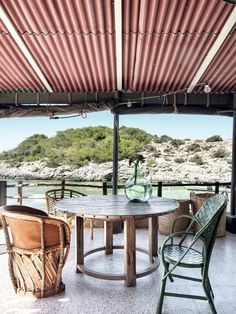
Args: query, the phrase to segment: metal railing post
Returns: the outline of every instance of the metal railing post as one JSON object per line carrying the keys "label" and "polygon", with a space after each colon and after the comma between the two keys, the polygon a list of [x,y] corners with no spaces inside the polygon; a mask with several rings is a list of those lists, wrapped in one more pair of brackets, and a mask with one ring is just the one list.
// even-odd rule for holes
{"label": "metal railing post", "polygon": [[7,193],[7,182],[5,181],[0,181],[0,206],[2,206],[6,205]]}
{"label": "metal railing post", "polygon": [[107,181],[103,181],[102,184],[103,195],[107,195]]}
{"label": "metal railing post", "polygon": [[157,195],[158,197],[162,197],[162,181],[159,181],[158,184]]}
{"label": "metal railing post", "polygon": [[17,195],[18,193],[17,201],[17,205],[22,205],[23,191],[23,180],[19,180],[18,182],[17,189]]}

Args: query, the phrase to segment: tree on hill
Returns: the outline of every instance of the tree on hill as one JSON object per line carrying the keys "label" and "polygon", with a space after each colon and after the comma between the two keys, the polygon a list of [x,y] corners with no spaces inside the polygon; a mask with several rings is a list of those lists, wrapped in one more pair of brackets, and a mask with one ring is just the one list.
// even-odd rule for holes
{"label": "tree on hill", "polygon": [[[54,136],[49,138],[42,134],[36,134],[27,138],[14,149],[0,154],[0,159],[10,161],[12,162],[17,161],[23,162],[40,160],[45,161],[49,166],[54,167],[63,164],[82,166],[91,161],[98,163],[107,161],[111,161],[113,157],[112,153],[113,149],[113,131],[111,128],[103,126],[98,126],[94,127],[87,127],[79,129],[68,129],[64,131],[60,131]],[[153,138],[153,136],[142,130],[135,128],[120,127],[119,148],[119,157],[121,160],[127,158],[133,158],[151,142]]]}

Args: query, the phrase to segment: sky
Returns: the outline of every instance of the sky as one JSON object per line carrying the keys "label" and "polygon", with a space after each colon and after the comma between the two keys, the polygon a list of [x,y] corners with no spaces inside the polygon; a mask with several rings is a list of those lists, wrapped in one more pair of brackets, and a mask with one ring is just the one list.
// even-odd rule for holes
{"label": "sky", "polygon": [[[159,136],[165,134],[175,138],[205,139],[213,135],[219,135],[224,139],[228,139],[232,138],[232,118],[228,117],[193,115],[167,114],[143,114],[141,115],[125,115],[120,116],[120,126],[133,127],[142,129],[149,133],[158,135]],[[80,128],[90,126],[105,125],[103,126],[113,127],[113,114],[108,111],[101,112],[89,113],[85,119],[81,117],[66,119],[51,120],[47,117],[29,118],[8,118],[0,119],[0,152],[14,148],[27,137],[37,133],[44,134],[48,136],[54,136],[56,132],[70,128]]]}

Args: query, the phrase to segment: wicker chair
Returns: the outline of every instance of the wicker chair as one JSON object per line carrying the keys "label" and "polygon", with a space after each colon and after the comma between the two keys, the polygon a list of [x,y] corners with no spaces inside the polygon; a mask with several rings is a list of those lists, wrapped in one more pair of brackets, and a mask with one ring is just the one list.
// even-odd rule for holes
{"label": "wicker chair", "polygon": [[7,248],[9,256],[9,269],[12,282],[16,293],[22,295],[30,295],[39,298],[56,294],[62,292],[65,288],[61,278],[62,269],[68,256],[70,244],[70,230],[68,225],[61,220],[49,218],[45,212],[32,208],[24,206],[18,206],[5,206],[1,208],[0,213],[4,230]]}
{"label": "wicker chair", "polygon": [[[213,302],[214,296],[208,275],[209,265],[212,251],[215,241],[217,229],[227,203],[225,196],[221,195],[215,195],[206,201],[194,216],[186,215],[179,216],[174,222],[172,228],[172,232],[165,241],[160,250],[160,254],[164,267],[164,271],[161,284],[159,300],[158,301],[156,313],[160,314],[162,311],[163,300],[165,296],[188,298],[204,300],[208,300],[212,313],[217,313]],[[172,283],[174,278],[178,278],[202,283],[204,292],[206,296],[172,293],[173,292],[165,292],[166,281],[168,277]],[[197,268],[201,269],[201,278],[195,278],[172,273],[178,267],[193,268]],[[190,220],[190,224],[185,232],[179,232],[173,233],[175,223],[179,220],[180,219],[187,218]],[[195,222],[202,226],[196,234],[191,230]],[[202,251],[196,249],[195,245],[197,241],[202,243]],[[175,244],[174,242],[175,238],[179,241]]]}
{"label": "wicker chair", "polygon": [[[58,210],[56,204],[57,201],[67,198],[75,198],[87,195],[74,190],[66,189],[53,189],[55,190],[50,190],[45,193],[46,205],[47,212],[50,217],[56,217],[60,219],[62,219],[71,226],[71,223],[74,217],[74,215],[68,212],[63,212]],[[93,239],[93,221],[94,220],[90,219],[90,238]]]}

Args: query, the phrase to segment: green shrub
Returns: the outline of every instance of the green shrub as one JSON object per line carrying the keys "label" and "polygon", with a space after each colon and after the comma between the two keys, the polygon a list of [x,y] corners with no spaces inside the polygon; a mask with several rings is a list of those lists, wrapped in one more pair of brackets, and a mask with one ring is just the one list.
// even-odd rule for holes
{"label": "green shrub", "polygon": [[204,163],[202,157],[197,154],[195,155],[192,157],[191,157],[189,161],[194,163],[198,165],[203,165]]}
{"label": "green shrub", "polygon": [[182,140],[178,139],[175,139],[171,140],[170,144],[175,147],[177,148],[181,145],[185,144],[186,143]]}
{"label": "green shrub", "polygon": [[216,135],[212,136],[206,139],[206,142],[217,142],[222,141],[222,139],[220,135]]}
{"label": "green shrub", "polygon": [[148,144],[146,148],[147,152],[153,152],[157,149],[155,147],[150,144]]}
{"label": "green shrub", "polygon": [[229,154],[230,153],[225,150],[221,148],[220,148],[214,152],[213,155],[214,158],[223,158],[229,155]]}
{"label": "green shrub", "polygon": [[167,147],[164,149],[164,153],[168,153],[166,154],[172,155],[173,153],[173,148],[171,147]]}
{"label": "green shrub", "polygon": [[159,137],[155,136],[154,138],[154,142],[157,143],[161,143],[168,142],[172,140],[172,138],[166,135],[163,135]]}
{"label": "green shrub", "polygon": [[161,155],[161,151],[156,149],[153,151],[153,156],[156,157],[160,157]]}
{"label": "green shrub", "polygon": [[149,167],[153,167],[157,165],[156,160],[154,158],[151,158],[147,159],[146,165]]}
{"label": "green shrub", "polygon": [[195,151],[193,152],[201,151],[200,145],[196,143],[192,143],[188,148],[188,151]]}
{"label": "green shrub", "polygon": [[184,163],[185,161],[185,159],[181,157],[178,157],[174,159],[174,162],[179,163]]}
{"label": "green shrub", "polygon": [[211,150],[210,149],[212,146],[208,144],[204,145],[203,146],[202,144],[201,149],[205,151]]}

